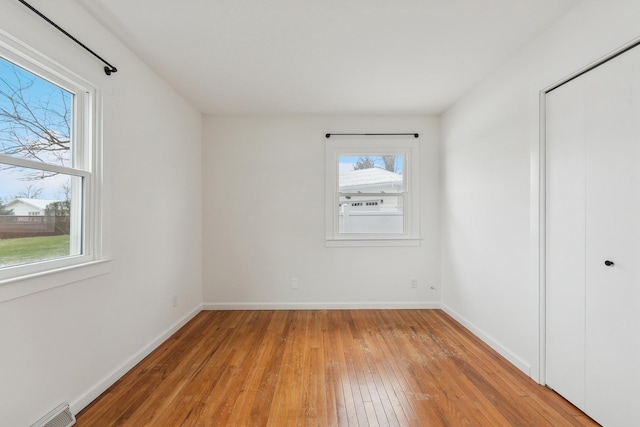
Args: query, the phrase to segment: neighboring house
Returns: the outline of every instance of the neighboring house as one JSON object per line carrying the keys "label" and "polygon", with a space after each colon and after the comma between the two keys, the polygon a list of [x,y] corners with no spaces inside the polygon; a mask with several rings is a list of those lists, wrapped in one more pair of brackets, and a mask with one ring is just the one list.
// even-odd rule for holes
{"label": "neighboring house", "polygon": [[349,204],[351,208],[360,211],[375,211],[402,212],[402,205],[401,198],[392,194],[402,192],[403,184],[403,175],[377,167],[371,168],[350,171],[340,173],[339,180],[339,191],[342,193],[380,193],[382,196],[370,197],[359,197],[341,201],[341,205]]}
{"label": "neighboring house", "polygon": [[403,180],[402,175],[377,167],[350,171],[340,173],[339,180],[339,186],[340,192],[361,192],[365,193],[370,192],[398,192],[402,190]]}
{"label": "neighboring house", "polygon": [[384,233],[401,233],[403,229],[403,196],[394,193],[402,192],[403,186],[403,179],[402,175],[377,167],[339,173],[339,192],[344,193],[379,193],[380,195],[370,196],[352,196],[348,198],[341,198],[340,203],[339,230],[343,233],[379,232]]}
{"label": "neighboring house", "polygon": [[41,216],[45,215],[46,208],[49,204],[62,201],[58,200],[36,199],[24,198],[17,198],[4,205],[4,208],[8,210],[12,210],[14,216]]}

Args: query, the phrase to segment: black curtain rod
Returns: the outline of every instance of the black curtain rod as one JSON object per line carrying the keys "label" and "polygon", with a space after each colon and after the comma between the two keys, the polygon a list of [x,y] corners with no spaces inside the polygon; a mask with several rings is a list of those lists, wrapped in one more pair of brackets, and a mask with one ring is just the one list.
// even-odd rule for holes
{"label": "black curtain rod", "polygon": [[414,138],[418,138],[420,134],[416,133],[364,133],[360,134],[356,133],[328,133],[324,136],[329,139],[332,135],[335,136],[414,136]]}
{"label": "black curtain rod", "polygon": [[107,76],[113,73],[118,71],[116,67],[113,66],[99,55],[92,50],[58,25],[24,0],[17,0],[21,3],[39,16],[83,48],[90,53],[95,57],[105,64],[104,70]]}

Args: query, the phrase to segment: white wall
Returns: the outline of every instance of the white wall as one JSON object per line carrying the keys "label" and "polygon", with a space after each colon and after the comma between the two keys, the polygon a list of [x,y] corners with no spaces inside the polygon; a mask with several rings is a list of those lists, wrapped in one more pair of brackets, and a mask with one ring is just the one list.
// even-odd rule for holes
{"label": "white wall", "polygon": [[538,101],[539,91],[639,36],[640,4],[637,0],[615,0],[611,1],[585,0],[527,46],[444,114],[442,122],[442,273],[443,303],[445,308],[534,378],[540,380],[539,332],[540,318],[539,293],[537,269],[538,198]]}
{"label": "white wall", "polygon": [[[0,18],[0,28],[104,89],[106,113],[104,140],[107,214],[107,234],[113,259],[108,274],[0,303],[0,424],[10,426],[28,426],[64,400],[70,402],[76,411],[86,404],[149,350],[156,341],[199,309],[202,303],[201,272],[201,139],[202,123],[200,114],[164,83],[148,68],[74,2],[41,0],[31,3],[117,66],[119,71],[110,77],[105,76],[100,63],[17,2],[3,2]],[[74,280],[70,273],[54,276],[63,283]],[[172,308],[172,295],[178,295],[178,307]],[[30,286],[30,280],[20,284]]]}
{"label": "white wall", "polygon": [[[439,270],[438,119],[424,116],[282,116],[278,117],[210,117],[205,119],[203,152],[204,200],[204,307],[391,307],[423,307],[439,301]],[[390,247],[326,248],[324,235],[325,137],[326,132],[420,132],[420,176],[421,234],[424,239],[420,247]],[[299,289],[291,289],[291,278],[298,278]],[[419,280],[418,289],[409,288],[413,277]],[[428,289],[433,284],[435,291]]]}

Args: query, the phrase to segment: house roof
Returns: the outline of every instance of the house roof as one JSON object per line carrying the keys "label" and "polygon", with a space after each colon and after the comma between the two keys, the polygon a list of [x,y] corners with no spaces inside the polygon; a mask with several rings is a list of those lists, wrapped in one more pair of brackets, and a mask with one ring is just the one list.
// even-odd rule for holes
{"label": "house roof", "polygon": [[340,188],[370,185],[377,184],[392,184],[396,183],[401,184],[403,181],[402,175],[377,167],[369,168],[340,173],[339,180],[339,184]]}
{"label": "house roof", "polygon": [[29,205],[34,207],[38,209],[45,210],[48,204],[57,202],[61,202],[61,200],[42,199],[20,198],[16,198],[5,205],[5,208],[9,209],[16,204],[21,203]]}

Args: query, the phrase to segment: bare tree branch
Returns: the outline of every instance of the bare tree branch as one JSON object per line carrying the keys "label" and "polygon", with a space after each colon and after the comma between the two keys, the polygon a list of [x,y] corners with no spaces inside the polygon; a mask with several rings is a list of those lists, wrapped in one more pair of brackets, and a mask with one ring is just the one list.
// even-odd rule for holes
{"label": "bare tree branch", "polygon": [[[71,161],[70,157],[71,141],[70,137],[71,129],[71,110],[70,106],[71,98],[67,92],[53,85],[40,87],[36,87],[36,75],[28,75],[12,70],[14,74],[0,76],[0,153],[50,164],[67,165]],[[57,174],[53,172],[35,171],[26,175],[24,179],[29,180],[41,180]],[[48,94],[42,94],[46,90],[50,90]]]}

